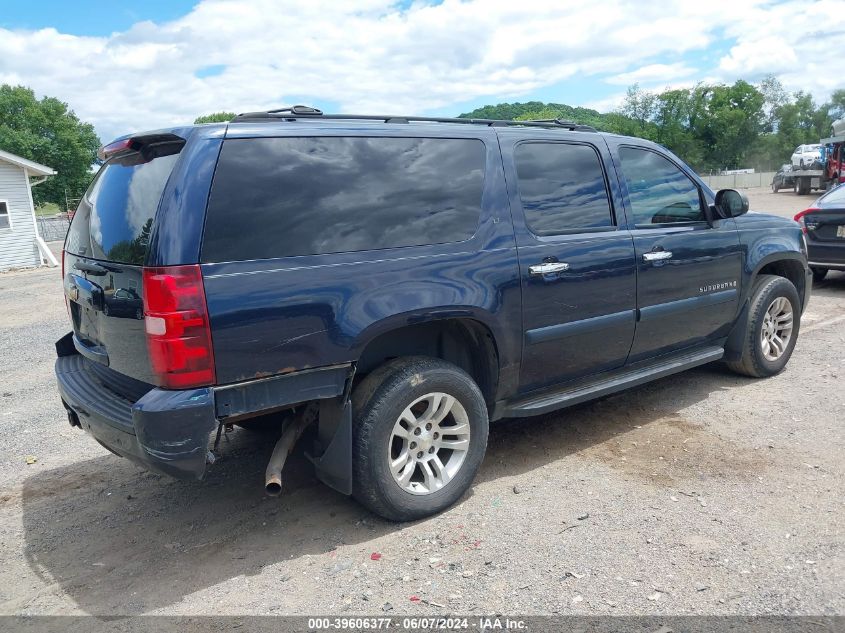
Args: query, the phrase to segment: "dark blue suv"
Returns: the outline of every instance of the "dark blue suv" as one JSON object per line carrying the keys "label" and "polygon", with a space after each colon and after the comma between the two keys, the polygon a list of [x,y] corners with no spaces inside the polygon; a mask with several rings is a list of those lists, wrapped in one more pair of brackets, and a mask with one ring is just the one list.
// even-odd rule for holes
{"label": "dark blue suv", "polygon": [[[101,149],[104,165],[77,210],[63,252],[64,289],[74,330],[57,342],[59,390],[72,425],[83,428],[108,450],[175,477],[200,478],[215,457],[222,427],[276,424],[281,434],[267,468],[266,490],[279,493],[283,462],[302,432],[312,437],[309,455],[321,480],[389,519],[408,520],[436,512],[455,502],[469,488],[485,453],[489,421],[541,414],[719,359],[743,374],[762,378],[781,371],[792,353],[811,286],[803,233],[794,221],[748,212],[747,199],[734,190],[713,194],[683,162],[659,145],[560,121],[525,122],[332,115],[301,107],[241,115],[230,123],[177,128],[124,137]],[[115,309],[123,296],[133,298],[132,309]]]}

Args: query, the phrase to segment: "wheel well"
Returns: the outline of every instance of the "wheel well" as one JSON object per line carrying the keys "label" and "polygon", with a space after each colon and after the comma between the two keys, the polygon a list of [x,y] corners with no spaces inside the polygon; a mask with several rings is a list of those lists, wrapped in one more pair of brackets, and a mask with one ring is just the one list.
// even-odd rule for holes
{"label": "wheel well", "polygon": [[804,268],[799,261],[786,259],[788,260],[780,260],[768,263],[758,271],[757,276],[765,274],[774,275],[786,278],[794,285],[798,292],[799,297],[803,300],[806,280],[805,279]]}
{"label": "wheel well", "polygon": [[438,358],[454,364],[468,373],[478,385],[489,407],[494,403],[498,384],[499,372],[498,354],[492,333],[485,325],[472,319],[447,319],[426,323],[406,326],[381,334],[367,344],[359,358],[356,370],[356,377],[365,375],[388,360],[398,357],[420,355]]}

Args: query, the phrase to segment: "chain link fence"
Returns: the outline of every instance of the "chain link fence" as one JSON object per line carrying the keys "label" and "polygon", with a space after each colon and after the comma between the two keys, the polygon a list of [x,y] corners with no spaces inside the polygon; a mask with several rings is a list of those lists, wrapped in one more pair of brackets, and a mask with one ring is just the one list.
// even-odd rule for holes
{"label": "chain link fence", "polygon": [[64,241],[70,222],[66,214],[61,214],[51,217],[37,216],[36,222],[38,229],[38,233],[45,242],[60,241]]}

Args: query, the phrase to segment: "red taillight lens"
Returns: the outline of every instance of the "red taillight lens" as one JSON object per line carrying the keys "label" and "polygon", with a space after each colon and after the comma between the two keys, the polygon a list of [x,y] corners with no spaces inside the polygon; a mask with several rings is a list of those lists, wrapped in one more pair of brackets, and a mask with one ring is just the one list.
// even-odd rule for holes
{"label": "red taillight lens", "polygon": [[160,387],[179,389],[212,385],[215,381],[215,370],[210,327],[200,265],[195,265],[143,268],[143,294],[146,336],[152,368],[158,379]]}
{"label": "red taillight lens", "polygon": [[[61,269],[62,279],[62,283],[64,287],[65,272],[66,266],[66,253],[65,249],[62,249]],[[69,316],[71,315],[70,308],[67,295],[63,293],[64,300],[66,305],[66,310]]]}
{"label": "red taillight lens", "polygon": [[811,207],[800,212],[795,215],[793,219],[800,224],[803,232],[807,234],[807,226],[803,217],[809,213],[814,212],[820,210],[817,208],[813,208]]}

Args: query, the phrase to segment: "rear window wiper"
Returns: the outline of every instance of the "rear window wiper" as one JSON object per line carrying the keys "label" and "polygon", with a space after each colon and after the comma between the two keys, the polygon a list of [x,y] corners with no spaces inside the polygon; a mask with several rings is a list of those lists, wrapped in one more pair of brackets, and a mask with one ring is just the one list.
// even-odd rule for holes
{"label": "rear window wiper", "polygon": [[92,263],[80,262],[75,262],[73,267],[78,270],[86,272],[93,275],[98,276],[104,275],[109,272],[109,269],[105,267],[98,264]]}

